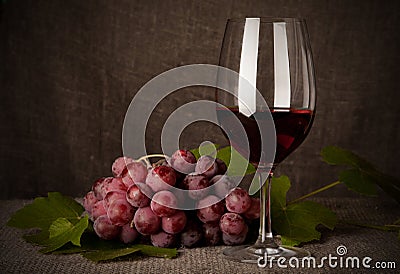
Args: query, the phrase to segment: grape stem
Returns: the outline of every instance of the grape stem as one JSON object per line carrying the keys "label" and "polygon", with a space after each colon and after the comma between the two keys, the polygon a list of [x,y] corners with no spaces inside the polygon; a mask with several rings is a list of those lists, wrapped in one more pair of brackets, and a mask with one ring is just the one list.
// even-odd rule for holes
{"label": "grape stem", "polygon": [[146,155],[139,158],[137,161],[144,161],[146,163],[147,167],[151,167],[151,165],[149,161],[147,160],[150,158],[166,158],[166,159],[169,157],[163,154],[149,154],[151,155]]}
{"label": "grape stem", "polygon": [[340,221],[345,224],[358,226],[361,227],[370,228],[385,231],[398,231],[400,230],[400,226],[396,225],[382,225],[384,226],[376,225],[372,225],[360,223],[344,220]]}
{"label": "grape stem", "polygon": [[324,191],[333,187],[341,183],[340,181],[336,181],[334,182],[329,184],[325,186],[311,192],[298,198],[288,202],[287,205],[291,204],[296,203],[305,199],[312,196]]}

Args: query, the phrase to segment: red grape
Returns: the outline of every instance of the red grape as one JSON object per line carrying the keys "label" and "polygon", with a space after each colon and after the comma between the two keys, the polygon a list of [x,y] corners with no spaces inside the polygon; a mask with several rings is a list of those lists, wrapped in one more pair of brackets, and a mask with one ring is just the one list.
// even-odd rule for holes
{"label": "red grape", "polygon": [[171,216],[167,217],[162,217],[162,229],[166,232],[170,234],[176,234],[181,232],[185,227],[187,220],[186,214],[182,211],[178,211],[178,212]]}
{"label": "red grape", "polygon": [[125,169],[127,164],[132,162],[135,161],[131,158],[127,157],[120,157],[116,159],[112,165],[112,172],[114,176],[119,177],[121,176],[124,170]]}
{"label": "red grape", "polygon": [[116,191],[110,191],[112,192],[108,192],[104,198],[103,203],[104,204],[104,208],[107,210],[112,202],[119,199],[126,199],[126,194],[122,192]]}
{"label": "red grape", "polygon": [[147,183],[143,183],[138,182],[138,183],[134,184],[139,187],[140,191],[148,197],[151,198],[154,194],[154,192],[151,187],[146,184]]}
{"label": "red grape", "polygon": [[238,235],[243,231],[246,226],[244,220],[239,214],[235,213],[225,213],[221,218],[219,223],[221,231],[226,234],[233,235]]}
{"label": "red grape", "polygon": [[156,215],[160,217],[166,217],[171,216],[176,213],[176,208],[178,203],[177,199],[173,193],[169,191],[165,190],[158,192],[153,196],[153,197],[150,204],[151,208]]}
{"label": "red grape", "polygon": [[202,237],[202,232],[201,225],[197,223],[192,221],[193,222],[189,222],[183,231],[180,236],[181,244],[186,247],[193,247],[198,244],[201,241]]}
{"label": "red grape", "polygon": [[194,202],[188,195],[187,191],[183,191],[183,190],[178,188],[178,186],[174,187],[176,188],[171,188],[170,191],[174,194],[176,198],[178,203],[177,207],[180,208],[191,208],[189,205],[189,204],[193,204],[192,208],[193,207],[194,207]]}
{"label": "red grape", "polygon": [[153,234],[149,237],[151,237],[151,241],[154,246],[158,247],[162,247],[164,248],[169,247],[175,245],[176,241],[176,235],[169,234],[163,231],[161,231],[156,234]]}
{"label": "red grape", "polygon": [[126,224],[130,222],[132,219],[134,215],[135,210],[134,209],[126,200],[127,199],[120,199],[112,202],[109,206],[108,211],[107,209],[107,214],[112,224],[121,226]]}
{"label": "red grape", "polygon": [[92,208],[91,214],[92,220],[96,220],[99,216],[108,214],[104,206],[103,200],[102,200],[95,203]]}
{"label": "red grape", "polygon": [[157,192],[163,190],[168,190],[170,187],[175,185],[176,181],[176,175],[175,170],[168,166],[158,166],[154,168],[153,168],[148,174],[146,178],[146,184],[147,184],[152,188],[154,192]]}
{"label": "red grape", "polygon": [[177,150],[171,157],[169,162],[172,168],[181,173],[188,174],[194,171],[195,167],[196,159],[192,152],[191,152],[187,150]]}
{"label": "red grape", "polygon": [[215,161],[216,162],[218,171],[217,174],[222,175],[224,175],[225,174],[227,170],[227,166],[226,166],[225,162],[218,158],[216,158]]}
{"label": "red grape", "polygon": [[206,245],[213,246],[218,244],[221,240],[221,231],[218,223],[207,223],[203,224],[203,229],[204,237]]}
{"label": "red grape", "polygon": [[251,198],[251,205],[249,209],[245,212],[243,214],[244,217],[250,220],[257,219],[260,217],[260,199],[258,198]]}
{"label": "red grape", "polygon": [[93,191],[89,191],[85,196],[83,200],[83,205],[85,209],[88,213],[91,213],[92,209],[92,208],[97,201],[98,201]]}
{"label": "red grape", "polygon": [[213,177],[210,182],[211,183],[213,187],[213,191],[217,196],[221,198],[225,198],[228,193],[234,188],[235,188],[234,182],[230,180],[228,176],[224,175],[217,175]]}
{"label": "red grape", "polygon": [[222,233],[222,237],[223,241],[226,245],[236,245],[243,244],[246,238],[248,231],[248,227],[246,224],[243,230],[240,234],[236,235],[231,235],[224,233]]}
{"label": "red grape", "polygon": [[132,224],[128,223],[121,227],[121,230],[119,238],[124,243],[131,243],[135,241],[139,235],[139,234],[135,228],[130,225]]}
{"label": "red grape", "polygon": [[114,178],[111,180],[104,181],[103,189],[104,189],[105,194],[112,191],[126,192],[127,188],[125,184],[122,182],[122,178],[118,177],[116,178]]}
{"label": "red grape", "polygon": [[107,240],[111,240],[115,238],[119,235],[120,231],[121,228],[119,226],[113,225],[107,216],[108,215],[100,215],[96,220],[93,225],[93,227],[97,235],[101,238]]}
{"label": "red grape", "polygon": [[150,207],[144,207],[142,208],[138,208],[135,214],[134,215],[133,222],[138,232],[143,235],[149,235],[154,234],[158,232],[160,228],[161,220],[151,209]]}
{"label": "red grape", "polygon": [[[126,194],[126,198],[127,200],[132,206],[137,207],[145,207],[149,205],[150,203],[150,198],[144,194],[141,190],[138,185],[133,185],[129,187]],[[143,183],[141,187],[146,187],[150,189],[150,187],[148,185],[144,184]]]}
{"label": "red grape", "polygon": [[226,202],[226,207],[230,212],[237,213],[243,213],[249,209],[252,203],[251,198],[245,190],[241,188],[236,188],[230,192],[225,198]]}
{"label": "red grape", "polygon": [[139,162],[130,162],[126,167],[122,173],[122,180],[124,184],[128,187],[136,183],[140,182],[144,183],[145,182],[148,171],[146,167],[143,163]]}
{"label": "red grape", "polygon": [[104,187],[104,185],[109,183],[113,178],[112,177],[108,177],[106,178],[101,178],[96,181],[93,185],[92,187],[92,191],[93,191],[95,195],[98,200],[102,200],[105,196],[106,195]]}
{"label": "red grape", "polygon": [[197,211],[197,216],[203,223],[214,222],[219,220],[224,213],[224,206],[222,202],[221,202],[219,198],[213,195],[211,195],[206,197],[198,202],[197,207],[199,208]]}
{"label": "red grape", "polygon": [[201,156],[198,160],[195,168],[195,172],[201,174],[205,175],[207,178],[211,178],[216,175],[218,171],[218,167],[216,161],[215,163],[215,159],[209,156],[205,155],[203,156]]}
{"label": "red grape", "polygon": [[208,187],[210,186],[210,182],[205,175],[200,175],[190,174],[185,177],[185,178],[182,183],[184,189],[189,190],[188,196],[195,200],[199,200],[205,197],[208,193]]}

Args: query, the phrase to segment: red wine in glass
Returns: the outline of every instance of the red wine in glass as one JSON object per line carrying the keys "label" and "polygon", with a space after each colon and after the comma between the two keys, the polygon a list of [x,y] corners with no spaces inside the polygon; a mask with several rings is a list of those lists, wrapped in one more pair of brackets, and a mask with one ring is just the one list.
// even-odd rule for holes
{"label": "red wine in glass", "polygon": [[[307,109],[271,108],[270,111],[274,121],[276,134],[276,151],[274,163],[276,165],[282,161],[296,149],[303,141],[306,137],[311,127],[314,115],[314,111]],[[258,117],[258,123],[262,122],[263,113],[257,112],[249,117],[247,117],[239,112],[237,107],[233,107],[226,109],[217,109],[218,120],[223,124],[226,125],[231,134],[230,139],[232,145],[237,151],[243,155],[246,155],[245,146],[241,141],[239,131],[239,130],[235,128],[235,121],[233,121],[233,116],[227,114],[229,111],[233,112],[243,126],[248,137],[249,145],[249,161],[255,166],[259,165],[259,161],[261,156],[261,152],[259,148],[261,147],[261,136],[257,122],[255,117]]]}

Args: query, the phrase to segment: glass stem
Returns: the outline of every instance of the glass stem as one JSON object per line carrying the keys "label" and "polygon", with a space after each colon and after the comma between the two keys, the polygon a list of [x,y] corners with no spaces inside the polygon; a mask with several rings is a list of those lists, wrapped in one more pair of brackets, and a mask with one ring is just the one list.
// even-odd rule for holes
{"label": "glass stem", "polygon": [[271,171],[268,175],[267,181],[263,184],[261,173],[258,173],[259,179],[262,185],[260,193],[260,225],[259,236],[256,244],[261,245],[266,245],[270,247],[278,247],[274,240],[272,231],[271,218],[271,185],[272,187],[271,181],[273,174]]}

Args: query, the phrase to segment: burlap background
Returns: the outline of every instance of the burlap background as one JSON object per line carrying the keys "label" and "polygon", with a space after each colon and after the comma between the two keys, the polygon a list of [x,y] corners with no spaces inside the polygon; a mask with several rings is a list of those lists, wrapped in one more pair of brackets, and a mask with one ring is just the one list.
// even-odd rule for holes
{"label": "burlap background", "polygon": [[[76,196],[82,195],[97,177],[109,175],[111,162],[121,154],[121,128],[126,108],[141,86],[159,73],[183,64],[202,63],[217,64],[226,18],[248,16],[299,16],[307,19],[315,61],[318,92],[317,116],[311,133],[302,146],[282,164],[278,171],[289,175],[294,182],[292,196],[297,196],[336,179],[336,170],[320,161],[319,153],[322,147],[335,144],[351,149],[373,162],[384,171],[400,177],[400,170],[397,165],[400,148],[398,123],[400,116],[398,95],[400,21],[398,1],[321,1],[317,0],[291,1],[168,1],[139,0],[131,1],[79,1],[3,0],[1,5],[0,28],[0,168],[1,198],[22,197],[28,198],[54,190]],[[158,108],[148,130],[148,152],[159,152],[159,135],[163,119],[177,106],[194,99],[203,98],[212,99],[212,95],[193,90],[170,98]],[[205,129],[204,125],[186,133],[182,140],[183,146],[190,146],[202,140],[223,140],[219,131]],[[337,188],[328,195],[349,195],[345,188]]]}

